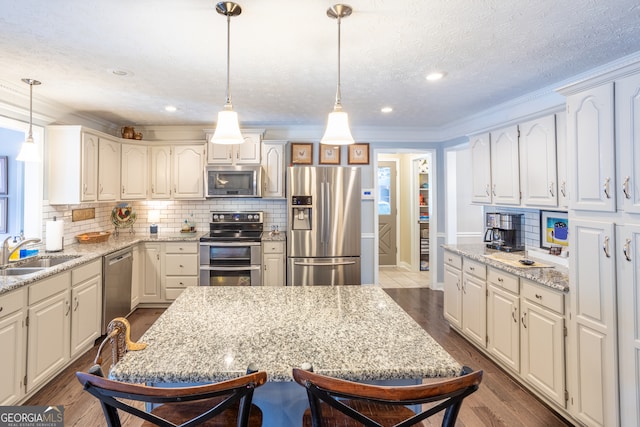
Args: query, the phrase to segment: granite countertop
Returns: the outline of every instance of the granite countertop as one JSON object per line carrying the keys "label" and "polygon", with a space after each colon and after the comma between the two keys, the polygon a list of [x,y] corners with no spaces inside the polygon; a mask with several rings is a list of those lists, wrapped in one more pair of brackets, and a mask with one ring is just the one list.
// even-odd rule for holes
{"label": "granite countertop", "polygon": [[242,375],[250,363],[268,372],[268,381],[280,382],[291,381],[291,368],[307,362],[312,363],[316,372],[353,380],[378,380],[457,376],[462,367],[380,288],[352,286],[292,286],[285,287],[188,287],[139,340],[148,344],[145,350],[128,352],[110,371],[110,378],[127,382],[170,383],[219,381]]}
{"label": "granite countertop", "polygon": [[520,259],[529,256],[528,252],[507,253],[487,248],[485,244],[469,244],[467,245],[441,245],[444,249],[475,260],[524,278],[528,279],[539,284],[564,292],[569,292],[569,277],[568,268],[560,265],[553,264],[547,261],[541,261],[545,264],[552,265],[553,267],[538,268],[534,267],[514,267],[497,259],[488,257],[495,254],[508,258]]}
{"label": "granite countertop", "polygon": [[[161,233],[157,235],[143,234],[131,234],[127,232],[121,231],[119,236],[111,235],[107,241],[102,243],[82,244],[77,243],[65,246],[63,251],[53,252],[45,252],[42,248],[37,257],[46,258],[53,258],[63,256],[78,256],[71,260],[35,273],[23,276],[5,276],[0,269],[0,295],[10,291],[73,268],[108,254],[142,242],[197,241],[205,233],[201,232],[187,233]],[[11,263],[12,266],[20,266],[21,262],[28,258]]]}
{"label": "granite countertop", "polygon": [[262,235],[262,241],[286,241],[286,232],[282,231],[280,231],[277,233],[269,232],[265,231]]}

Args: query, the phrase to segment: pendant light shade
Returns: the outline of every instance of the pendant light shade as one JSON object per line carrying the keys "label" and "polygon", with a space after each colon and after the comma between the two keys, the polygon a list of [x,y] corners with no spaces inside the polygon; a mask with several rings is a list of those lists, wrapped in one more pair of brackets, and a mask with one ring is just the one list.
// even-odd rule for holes
{"label": "pendant light shade", "polygon": [[327,16],[338,21],[338,74],[336,95],[334,109],[329,115],[325,132],[321,140],[321,144],[342,145],[349,145],[355,142],[353,138],[349,127],[348,114],[342,110],[341,99],[340,64],[341,38],[341,19],[352,14],[352,8],[346,5],[336,4],[327,10]]}
{"label": "pendant light shade", "polygon": [[27,78],[21,80],[30,86],[29,129],[28,137],[26,139],[23,143],[20,151],[16,159],[16,160],[24,162],[38,162],[40,159],[37,147],[34,141],[32,133],[32,117],[33,109],[32,105],[33,97],[33,86],[42,84],[38,81],[33,79],[25,79]]}
{"label": "pendant light shade", "polygon": [[224,144],[228,145],[237,144],[242,144],[244,141],[239,128],[238,115],[233,110],[231,101],[229,72],[230,66],[230,18],[241,14],[242,9],[238,4],[231,2],[221,2],[216,5],[216,12],[227,17],[227,65],[226,100],[224,110],[219,112],[215,131],[209,142],[215,144]]}

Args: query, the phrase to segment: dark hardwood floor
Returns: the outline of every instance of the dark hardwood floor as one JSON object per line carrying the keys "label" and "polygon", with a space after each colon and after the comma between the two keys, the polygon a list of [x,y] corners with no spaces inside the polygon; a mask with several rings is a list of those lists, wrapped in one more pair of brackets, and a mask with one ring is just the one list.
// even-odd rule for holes
{"label": "dark hardwood floor", "polygon": [[[462,364],[485,371],[483,381],[478,391],[466,399],[456,424],[461,427],[489,426],[502,427],[547,427],[572,425],[559,416],[526,391],[503,371],[452,330],[442,316],[443,293],[426,288],[406,289],[384,289],[404,309],[447,351]],[[70,427],[102,426],[106,425],[97,399],[85,392],[75,377],[75,372],[80,370],[85,371],[92,365],[97,351],[97,345],[76,361],[41,390],[28,400],[24,405],[65,405],[65,426]],[[156,319],[162,313],[163,309],[138,309],[129,318],[132,328],[131,338],[136,341]],[[137,427],[142,423],[124,415],[122,424],[126,427]],[[110,350],[106,349],[103,353],[103,369],[107,370],[111,363]],[[425,425],[439,425],[436,420]],[[287,426],[264,426],[268,427],[289,427]]]}

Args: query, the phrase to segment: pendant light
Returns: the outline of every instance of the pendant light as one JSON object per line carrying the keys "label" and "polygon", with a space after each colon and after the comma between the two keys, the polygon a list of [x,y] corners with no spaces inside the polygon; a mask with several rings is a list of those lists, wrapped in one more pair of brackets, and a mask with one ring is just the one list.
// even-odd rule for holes
{"label": "pendant light", "polygon": [[33,95],[32,97],[33,89],[33,85],[40,85],[42,82],[32,79],[25,78],[21,80],[30,86],[30,101],[29,114],[30,112],[29,121],[29,131],[27,139],[23,143],[20,151],[15,160],[26,162],[35,162],[39,161],[38,151],[32,135],[32,113],[33,109],[32,105]]}
{"label": "pendant light", "polygon": [[346,145],[353,144],[354,140],[349,129],[348,116],[346,112],[342,111],[341,98],[340,67],[341,29],[341,19],[352,14],[352,7],[341,4],[336,4],[327,10],[327,16],[337,20],[338,28],[338,74],[336,95],[334,109],[329,115],[326,129],[324,135],[321,140],[321,144],[334,145]]}
{"label": "pendant light", "polygon": [[231,2],[221,2],[216,5],[216,12],[227,17],[227,69],[226,92],[226,101],[224,106],[224,110],[219,112],[214,134],[209,141],[214,144],[241,144],[245,141],[240,132],[237,113],[233,111],[230,92],[229,68],[230,58],[230,18],[241,14],[242,9],[238,4]]}

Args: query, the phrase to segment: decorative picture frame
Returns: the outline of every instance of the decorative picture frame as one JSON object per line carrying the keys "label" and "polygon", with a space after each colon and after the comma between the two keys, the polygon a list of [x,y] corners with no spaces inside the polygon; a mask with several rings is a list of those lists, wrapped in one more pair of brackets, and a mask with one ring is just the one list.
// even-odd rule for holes
{"label": "decorative picture frame", "polygon": [[357,143],[348,146],[348,164],[352,165],[354,164],[369,165],[369,143]]}
{"label": "decorative picture frame", "polygon": [[8,200],[5,196],[4,198],[0,198],[0,233],[7,233],[8,227]]}
{"label": "decorative picture frame", "polygon": [[309,165],[313,164],[313,143],[291,143],[291,164],[300,164]]}
{"label": "decorative picture frame", "polygon": [[340,165],[341,163],[341,147],[339,146],[320,144],[320,151],[319,164]]}
{"label": "decorative picture frame", "polygon": [[8,156],[0,156],[0,195],[8,195]]}
{"label": "decorative picture frame", "polygon": [[540,248],[549,249],[552,247],[568,247],[569,245],[568,237],[569,229],[568,216],[567,212],[549,211],[540,210]]}

